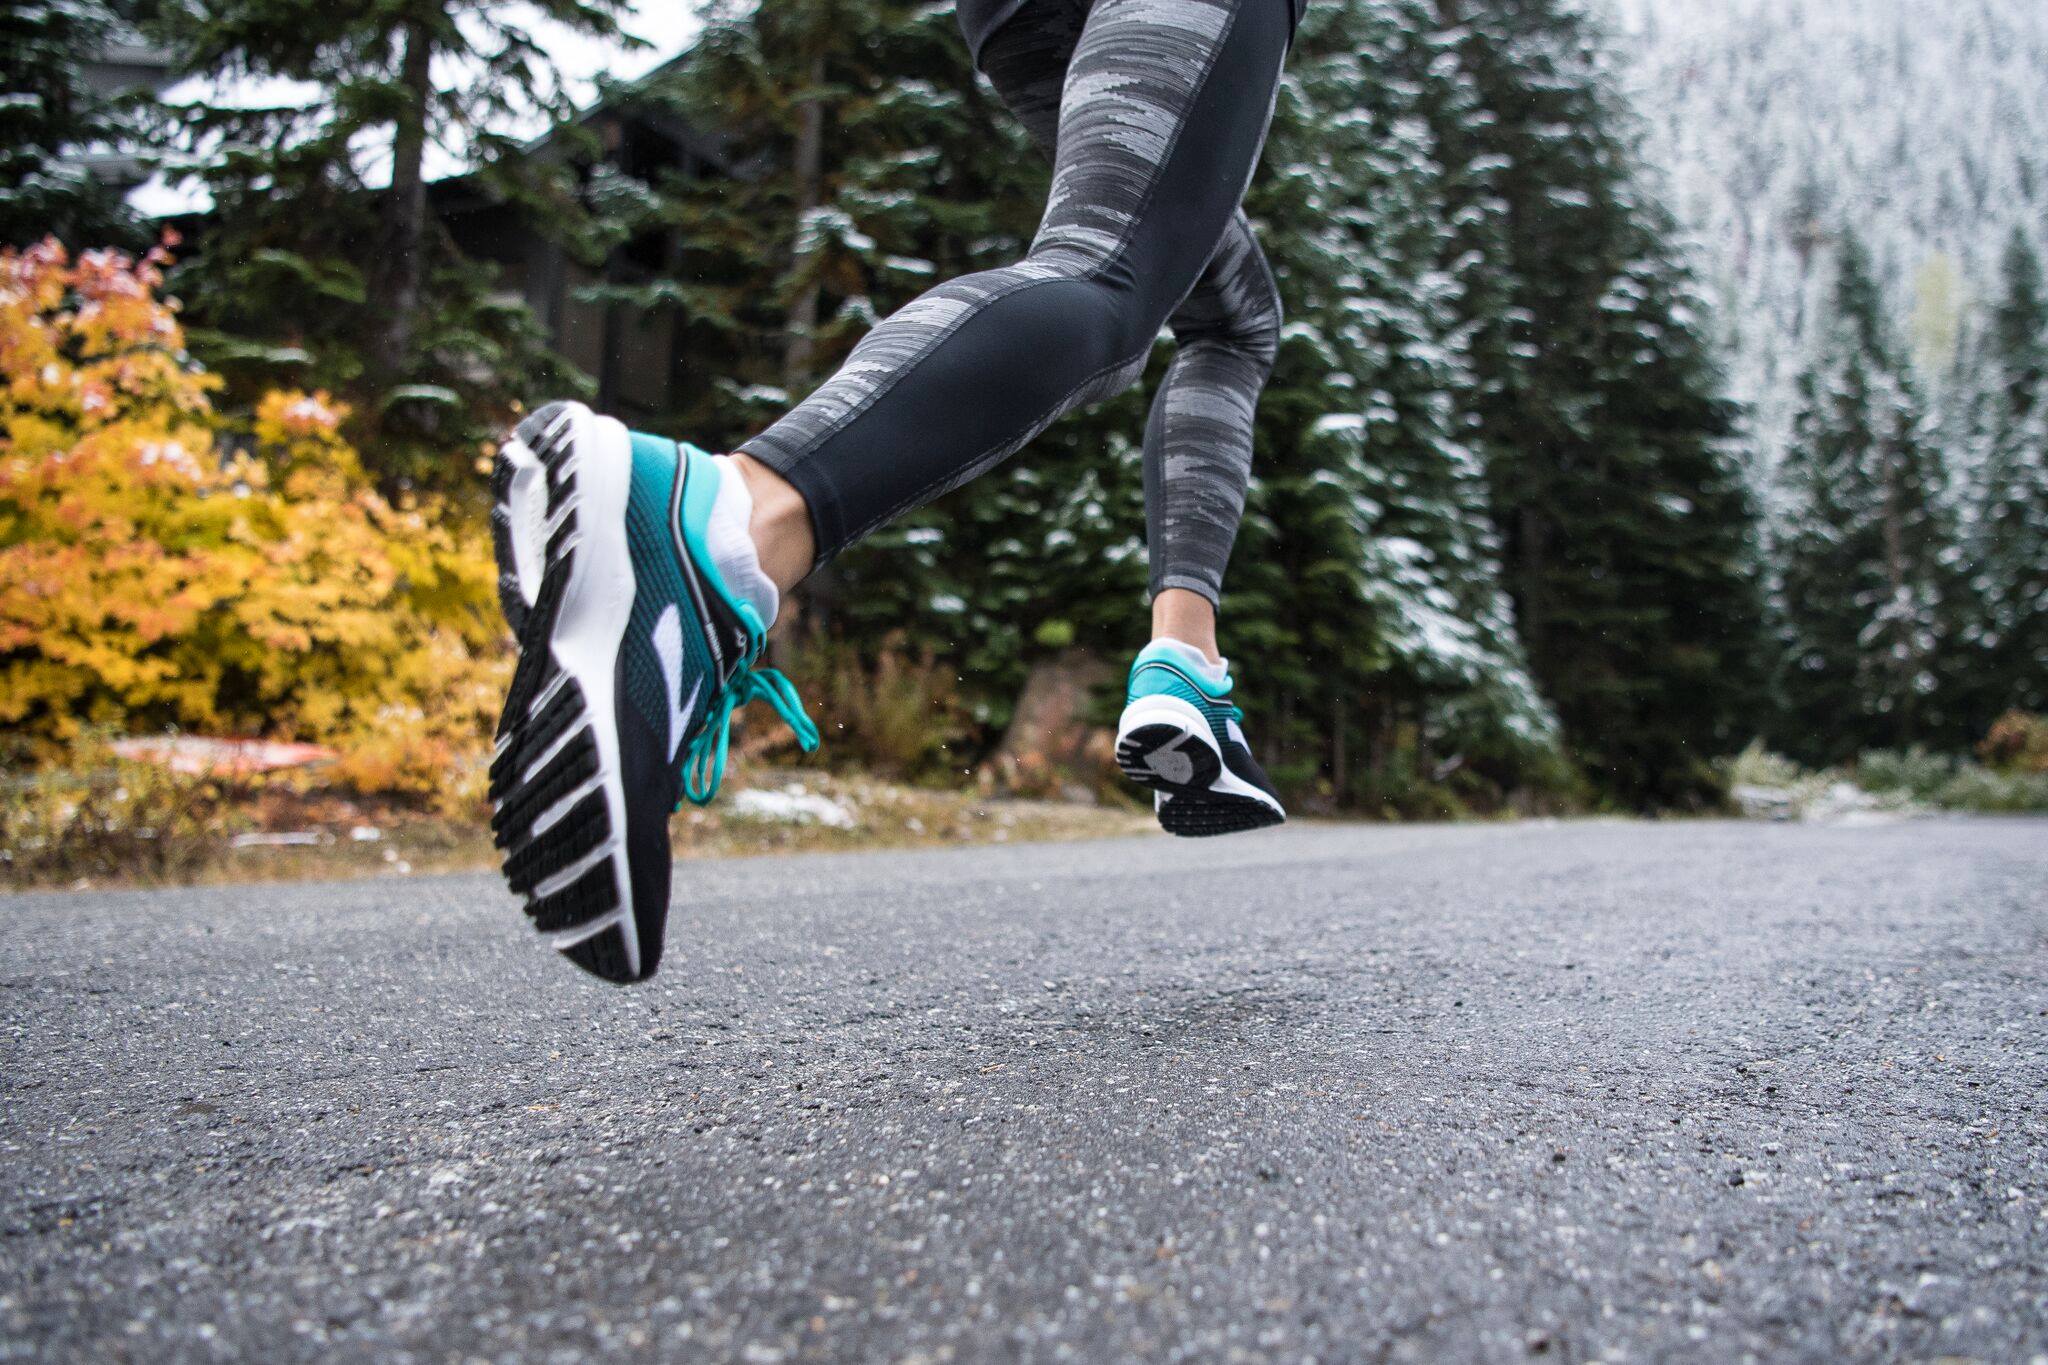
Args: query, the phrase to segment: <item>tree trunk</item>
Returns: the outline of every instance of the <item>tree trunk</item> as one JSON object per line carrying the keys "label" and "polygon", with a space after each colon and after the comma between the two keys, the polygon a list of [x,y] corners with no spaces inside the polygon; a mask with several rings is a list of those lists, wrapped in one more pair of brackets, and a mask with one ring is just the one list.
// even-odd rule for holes
{"label": "tree trunk", "polygon": [[1292,734],[1295,696],[1290,690],[1280,694],[1275,712],[1275,722],[1267,733],[1265,766],[1269,769],[1280,765],[1284,751],[1283,746]]}
{"label": "tree trunk", "polygon": [[[1899,610],[1908,591],[1898,473],[1898,450],[1895,442],[1888,440],[1881,443],[1881,468],[1885,565],[1892,610]],[[1915,699],[1914,676],[1918,661],[1914,647],[1912,621],[1895,617],[1891,627],[1891,660],[1892,682],[1899,714],[1901,739],[1909,744],[1915,736]]]}
{"label": "tree trunk", "polygon": [[609,290],[599,315],[599,342],[597,376],[597,402],[599,411],[616,416],[622,415],[617,412],[624,329],[627,321],[624,308],[608,288],[624,282],[625,273],[621,250],[615,248],[608,253],[601,268],[601,278]]}
{"label": "tree trunk", "polygon": [[1118,670],[1083,650],[1071,649],[1032,664],[1004,738],[983,774],[984,784],[1018,794],[1092,800],[1094,791],[1114,783],[1114,734],[1089,722],[1088,713],[1095,693],[1115,683]]}
{"label": "tree trunk", "polygon": [[379,252],[369,304],[378,329],[370,359],[375,369],[387,375],[400,371],[412,343],[420,301],[426,208],[423,168],[429,107],[433,94],[430,65],[434,41],[425,21],[413,18],[402,25],[404,49],[399,80],[408,101],[394,128],[392,180],[382,208]]}
{"label": "tree trunk", "polygon": [[1384,802],[1388,784],[1388,771],[1393,749],[1394,727],[1393,700],[1384,696],[1376,700],[1373,708],[1375,720],[1368,747],[1368,763],[1370,799],[1376,806]]}
{"label": "tree trunk", "polygon": [[[816,348],[813,334],[818,323],[821,289],[814,279],[805,282],[792,302],[787,321],[787,336],[783,361],[783,383],[792,400],[812,386]],[[822,199],[824,107],[815,93],[806,101],[799,127],[794,159],[796,219],[800,233],[803,218],[819,206]],[[829,630],[836,597],[836,567],[828,563],[805,579],[803,595],[791,598],[774,632],[784,641],[823,634]],[[813,92],[822,85],[828,72],[823,55],[814,58],[808,76]],[[803,275],[810,267],[810,254],[799,249],[791,261],[792,275]]]}
{"label": "tree trunk", "polygon": [[1518,631],[1531,662],[1541,677],[1549,674],[1547,601],[1544,589],[1547,569],[1548,528],[1543,518],[1534,508],[1522,507],[1517,516],[1514,581],[1511,585]]}
{"label": "tree trunk", "polygon": [[[796,178],[796,214],[799,223],[821,203],[824,108],[816,93],[806,100],[798,135],[793,167]],[[813,333],[817,324],[821,290],[814,280],[803,284],[791,307],[784,361],[784,381],[793,398],[798,390],[808,388],[815,351]],[[808,79],[814,92],[823,85],[827,72],[823,55],[813,60]],[[799,249],[792,262],[792,274],[803,275],[810,266],[810,254]]]}
{"label": "tree trunk", "polygon": [[1345,700],[1340,697],[1331,701],[1331,764],[1333,801],[1341,808],[1346,804],[1348,783],[1347,724],[1348,719]]}

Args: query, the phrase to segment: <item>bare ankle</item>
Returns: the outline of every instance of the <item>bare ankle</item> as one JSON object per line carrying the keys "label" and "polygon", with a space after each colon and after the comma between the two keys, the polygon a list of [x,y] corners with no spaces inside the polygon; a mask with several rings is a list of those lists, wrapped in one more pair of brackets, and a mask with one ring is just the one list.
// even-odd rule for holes
{"label": "bare ankle", "polygon": [[798,490],[779,474],[749,455],[738,453],[731,456],[752,498],[750,530],[762,568],[780,591],[786,593],[809,574],[815,559],[815,539],[808,507]]}
{"label": "bare ankle", "polygon": [[1185,589],[1167,588],[1155,595],[1152,605],[1152,639],[1170,638],[1200,650],[1206,659],[1214,664],[1222,662],[1217,640],[1217,618],[1215,605],[1199,594]]}

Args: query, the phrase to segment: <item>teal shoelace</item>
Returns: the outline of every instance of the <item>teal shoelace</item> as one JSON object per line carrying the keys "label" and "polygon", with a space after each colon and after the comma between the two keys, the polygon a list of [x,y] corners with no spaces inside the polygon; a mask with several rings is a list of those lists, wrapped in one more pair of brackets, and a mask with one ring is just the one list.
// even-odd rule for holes
{"label": "teal shoelace", "polygon": [[705,726],[688,742],[683,789],[687,800],[702,807],[714,800],[727,769],[731,720],[734,712],[755,700],[764,700],[791,729],[804,753],[814,752],[820,745],[820,733],[808,715],[794,685],[777,668],[752,666],[757,653],[748,654],[731,680],[712,699]]}

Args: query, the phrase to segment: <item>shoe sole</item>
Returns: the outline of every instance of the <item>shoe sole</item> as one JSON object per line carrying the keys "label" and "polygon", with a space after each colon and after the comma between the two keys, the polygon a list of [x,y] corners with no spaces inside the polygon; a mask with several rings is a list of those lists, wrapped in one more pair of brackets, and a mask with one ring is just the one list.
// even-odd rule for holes
{"label": "shoe sole", "polygon": [[529,418],[501,444],[493,466],[491,526],[494,553],[498,568],[498,590],[502,613],[516,637],[523,633],[526,616],[536,602],[544,573],[548,515],[547,470],[535,453],[532,445],[546,443],[549,428],[556,422],[568,423],[574,415],[557,404],[547,406]]}
{"label": "shoe sole", "polygon": [[579,965],[610,980],[629,983],[645,976],[627,852],[627,813],[615,703],[618,654],[632,611],[636,582],[624,535],[582,537],[578,526],[623,527],[631,476],[630,440],[623,426],[578,404],[551,404],[530,415],[502,445],[494,473],[493,529],[502,603],[519,639],[520,656],[502,714],[490,777],[491,825],[509,883],[538,932]]}
{"label": "shoe sole", "polygon": [[1192,704],[1174,697],[1153,697],[1129,705],[1120,721],[1116,750],[1118,766],[1128,779],[1156,793],[1155,809],[1163,829],[1180,837],[1209,837],[1264,828],[1285,823],[1285,810],[1269,795],[1227,768],[1207,721]]}

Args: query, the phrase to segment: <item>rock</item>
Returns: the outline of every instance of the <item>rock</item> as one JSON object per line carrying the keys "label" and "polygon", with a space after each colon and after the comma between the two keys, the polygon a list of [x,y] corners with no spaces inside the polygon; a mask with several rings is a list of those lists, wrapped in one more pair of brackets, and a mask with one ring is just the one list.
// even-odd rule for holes
{"label": "rock", "polygon": [[1081,650],[1068,650],[1032,666],[1001,744],[984,771],[984,782],[1001,790],[1024,795],[1093,799],[1093,792],[1113,775],[1114,736],[1107,727],[1088,723],[1096,691],[1114,684],[1118,673],[1111,665]]}

